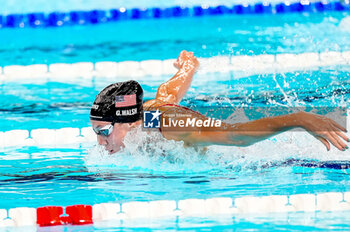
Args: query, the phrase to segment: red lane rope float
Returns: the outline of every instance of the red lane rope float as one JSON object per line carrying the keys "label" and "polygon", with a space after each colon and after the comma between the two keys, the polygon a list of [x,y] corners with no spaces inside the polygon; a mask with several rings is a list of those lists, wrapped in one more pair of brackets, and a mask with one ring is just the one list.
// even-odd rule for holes
{"label": "red lane rope float", "polygon": [[67,206],[65,211],[67,216],[63,215],[63,207],[57,206],[51,206],[41,207],[37,208],[37,224],[40,226],[52,226],[69,224],[78,225],[91,224],[93,223],[92,216],[92,206],[88,205],[75,205],[71,206]]}
{"label": "red lane rope float", "polygon": [[72,205],[74,206],[70,206],[66,207],[66,214],[68,214],[70,218],[73,225],[80,225],[87,224],[91,224],[93,223],[92,216],[92,206],[88,205]]}

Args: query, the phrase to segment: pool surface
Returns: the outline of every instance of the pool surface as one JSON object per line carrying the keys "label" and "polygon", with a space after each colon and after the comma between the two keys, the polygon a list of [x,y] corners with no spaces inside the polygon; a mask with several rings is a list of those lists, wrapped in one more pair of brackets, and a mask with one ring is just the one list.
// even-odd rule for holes
{"label": "pool surface", "polygon": [[21,29],[3,28],[0,32],[0,62],[2,66],[17,64],[27,65],[34,64],[71,63],[85,61],[89,62],[108,61],[140,60],[176,58],[181,50],[191,50],[199,57],[210,57],[220,55],[248,55],[337,51],[350,51],[350,43],[348,39],[350,32],[350,25],[344,20],[349,12],[328,12],[326,13],[311,13],[300,14],[296,13],[272,15],[230,15],[176,18],[122,21],[113,23],[81,26],[54,28],[25,28]]}
{"label": "pool surface", "polygon": [[[220,197],[237,198],[247,196],[258,196],[308,194],[350,191],[350,164],[349,151],[341,152],[332,147],[329,153],[321,143],[305,132],[298,131],[283,133],[248,147],[210,146],[205,154],[184,146],[182,142],[167,141],[157,132],[149,134],[137,128],[125,138],[126,147],[121,153],[109,155],[94,142],[35,146],[0,147],[0,209],[54,205],[67,206],[77,204],[91,205],[109,202],[123,203],[134,201],[201,199]],[[175,59],[181,50],[192,50],[197,57],[231,56],[335,51],[350,51],[350,26],[343,20],[349,17],[347,12],[329,13],[266,15],[231,15],[211,17],[132,21],[97,25],[51,28],[0,29],[0,66],[111,61],[134,61]],[[297,107],[304,106],[348,107],[350,90],[350,63],[304,70],[252,75],[239,75],[235,72],[207,73],[200,72],[195,76],[191,87],[181,104],[191,108],[206,106],[256,107],[275,106]],[[100,90],[109,84],[126,78],[115,79],[93,78],[80,83],[61,81],[42,81],[35,84],[14,79],[0,81],[0,111],[1,131],[22,130],[73,128],[90,127],[89,114],[91,104]],[[240,231],[341,231],[349,231],[349,216],[347,212],[303,212],[239,215],[229,215],[218,217],[180,217],[153,221],[104,222],[86,226],[62,226],[38,229],[38,231],[139,231],[193,231],[230,231],[234,228]],[[159,85],[169,79],[171,75],[144,76],[138,79],[145,92],[145,101],[153,98]]]}

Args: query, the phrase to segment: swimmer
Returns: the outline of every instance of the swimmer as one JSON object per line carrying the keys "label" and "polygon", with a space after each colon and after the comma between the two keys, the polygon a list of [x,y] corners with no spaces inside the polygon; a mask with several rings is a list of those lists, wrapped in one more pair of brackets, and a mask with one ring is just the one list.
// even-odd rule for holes
{"label": "swimmer", "polygon": [[[141,127],[143,110],[157,109],[161,112],[169,110],[169,106],[181,111],[181,113],[189,115],[194,118],[208,119],[204,116],[184,107],[178,106],[190,86],[193,77],[199,66],[199,62],[192,52],[182,51],[174,64],[178,71],[171,79],[160,85],[157,91],[155,99],[143,103],[143,91],[140,85],[135,81],[120,82],[109,85],[98,94],[91,108],[90,117],[92,127],[96,134],[98,143],[103,146],[111,154],[117,152],[124,146],[123,140],[127,133],[134,128]],[[248,146],[282,132],[299,127],[304,129],[325,145],[328,151],[330,150],[330,143],[340,150],[344,151],[349,148],[345,142],[349,142],[349,138],[344,133],[346,129],[331,119],[323,116],[305,112],[299,112],[281,116],[264,118],[249,122],[232,124],[222,123],[220,130],[189,130],[178,131],[161,129],[162,135],[167,139],[178,141],[183,141],[185,145],[190,146],[222,145],[243,146]]]}

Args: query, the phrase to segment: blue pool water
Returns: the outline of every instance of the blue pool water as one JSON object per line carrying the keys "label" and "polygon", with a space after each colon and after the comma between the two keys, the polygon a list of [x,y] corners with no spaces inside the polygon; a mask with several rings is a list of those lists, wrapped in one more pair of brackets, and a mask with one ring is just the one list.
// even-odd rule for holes
{"label": "blue pool water", "polygon": [[[317,193],[350,191],[350,165],[349,152],[327,151],[320,142],[303,132],[296,134],[282,134],[277,137],[246,148],[211,146],[204,155],[191,148],[185,148],[182,144],[164,140],[148,143],[132,134],[126,138],[127,147],[123,153],[109,156],[93,143],[51,147],[13,147],[0,149],[0,208],[35,207],[50,205],[95,204],[99,203],[221,197],[262,196],[277,194]],[[341,24],[343,13],[304,15],[294,14],[274,16],[235,16],[137,21],[91,26],[42,29],[0,30],[0,65],[41,63],[115,61],[175,58],[182,49],[192,50],[200,57],[210,57],[220,55],[268,54],[350,50],[349,28]],[[349,65],[318,68],[307,71],[247,76],[239,78],[233,73],[200,74],[195,77],[193,84],[182,104],[189,107],[211,104],[229,103],[234,106],[261,106],[272,105],[299,106],[303,105],[314,106],[325,105],[330,106],[349,105]],[[97,93],[112,80],[99,79],[82,83],[47,82],[43,83],[22,83],[18,81],[4,81],[0,86],[0,112],[1,130],[76,127],[86,127],[90,125],[88,116],[90,107]],[[117,226],[109,228],[103,225],[97,229],[92,226],[73,227],[67,231],[114,231],[119,227],[129,230],[147,231],[151,228],[159,230],[190,230],[194,228],[205,230],[231,230],[233,225],[244,230],[314,230],[325,231],[350,228],[343,222],[349,219],[347,213],[289,213],[291,214],[239,216],[216,219],[187,218],[178,223],[162,221],[155,225],[145,223]],[[140,82],[145,90],[145,101],[154,97],[158,85],[171,76],[143,77]],[[134,131],[141,139],[152,139],[160,134],[145,135],[143,131]]]}
{"label": "blue pool water", "polygon": [[[293,73],[256,75],[240,78],[236,78],[234,73],[199,74],[194,78],[192,87],[181,103],[188,107],[196,107],[212,105],[217,106],[264,106],[268,105],[301,106],[337,106],[349,104],[349,66],[339,66],[320,68],[316,70]],[[38,84],[32,83],[11,82],[0,85],[0,96],[2,100],[0,104],[0,118],[2,122],[2,130],[50,128],[55,129],[66,127],[84,127],[89,126],[89,113],[91,105],[99,91],[113,81],[99,78],[93,81],[85,81],[85,83],[68,83],[50,82]],[[145,100],[151,99],[155,96],[157,88],[161,83],[167,80],[171,76],[159,76],[157,77],[148,77],[140,81],[145,91]]]}

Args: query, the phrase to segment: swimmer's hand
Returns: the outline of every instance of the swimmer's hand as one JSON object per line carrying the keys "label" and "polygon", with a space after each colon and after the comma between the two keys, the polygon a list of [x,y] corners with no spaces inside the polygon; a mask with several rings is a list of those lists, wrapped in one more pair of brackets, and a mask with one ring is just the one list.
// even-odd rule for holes
{"label": "swimmer's hand", "polygon": [[326,147],[329,152],[330,148],[330,142],[336,147],[340,150],[345,151],[349,147],[343,142],[345,141],[350,142],[349,138],[343,133],[348,131],[343,127],[331,119],[324,116],[314,114],[305,112],[299,112],[298,117],[301,123],[301,126],[305,129],[316,138],[322,142]]}
{"label": "swimmer's hand", "polygon": [[185,71],[195,71],[197,70],[199,66],[199,62],[197,58],[193,55],[193,52],[188,52],[184,50],[180,53],[180,54],[176,61],[174,62],[174,66],[178,69],[180,70],[181,69]]}

